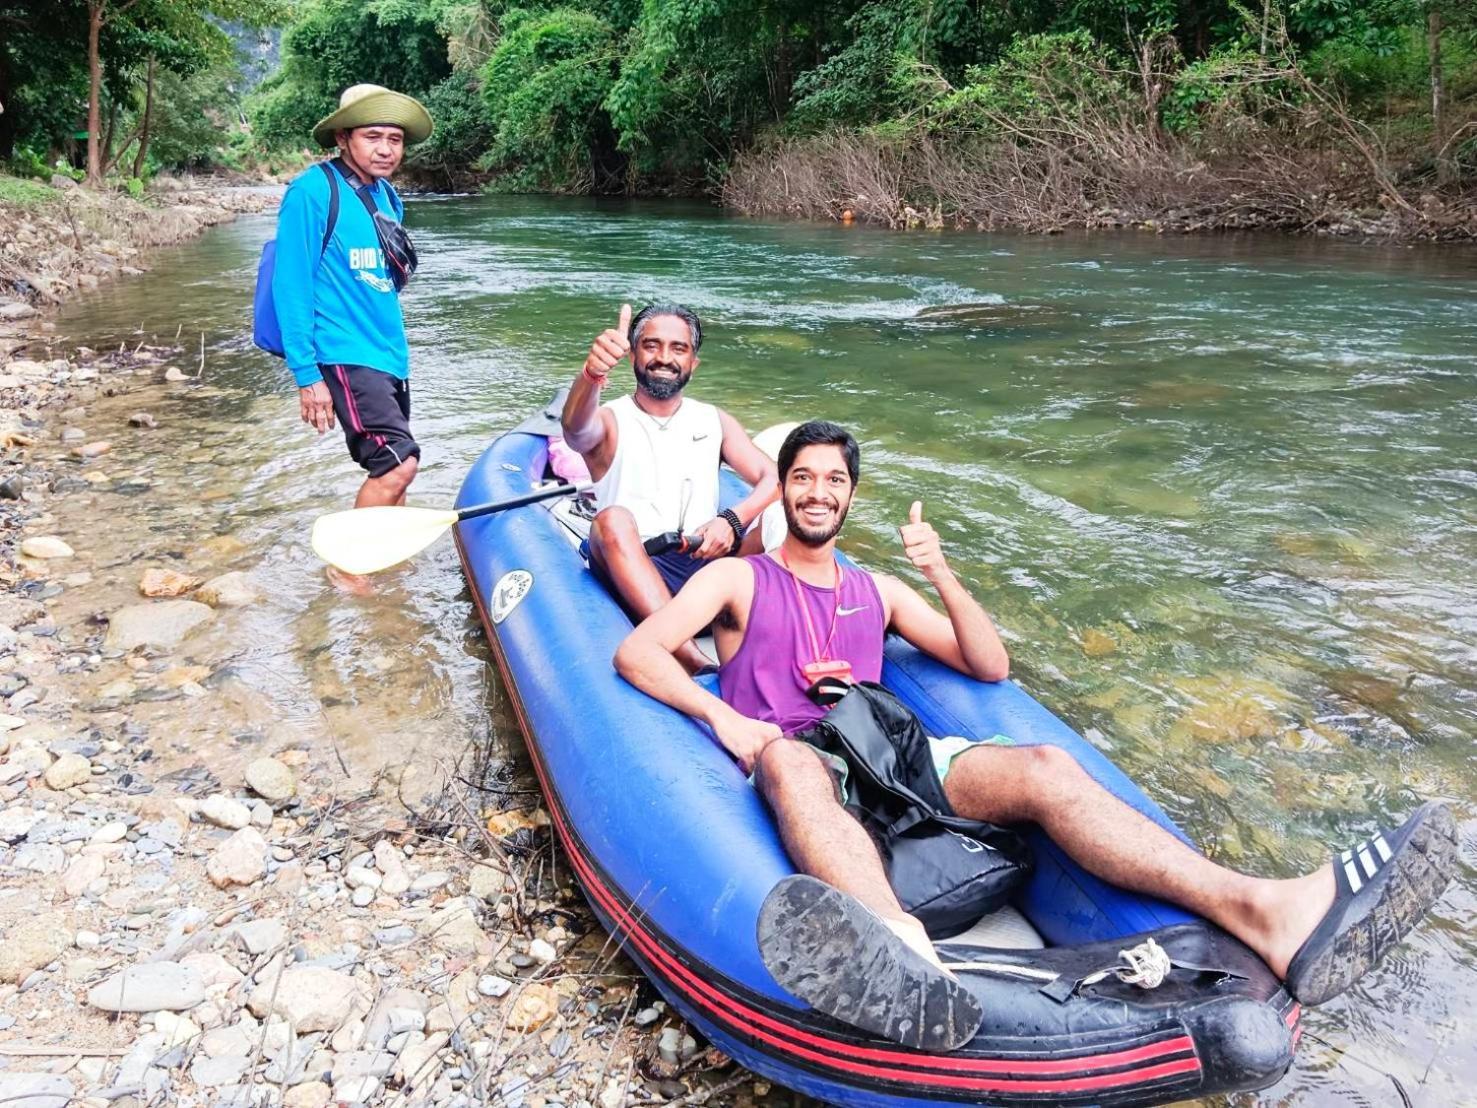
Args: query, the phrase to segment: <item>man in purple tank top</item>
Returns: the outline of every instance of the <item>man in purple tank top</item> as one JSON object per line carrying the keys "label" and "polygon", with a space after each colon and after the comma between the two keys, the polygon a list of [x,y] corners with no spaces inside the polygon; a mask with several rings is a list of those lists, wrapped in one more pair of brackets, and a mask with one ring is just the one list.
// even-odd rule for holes
{"label": "man in purple tank top", "polygon": [[[937,535],[916,501],[899,533],[909,561],[937,592],[944,614],[896,577],[839,567],[834,548],[860,472],[856,441],[837,425],[816,421],[796,428],[778,453],[778,472],[789,535],[773,554],[717,561],[699,571],[674,599],[630,633],[614,660],[624,678],[659,700],[703,721],[754,780],[775,815],[781,838],[800,875],[783,880],[766,900],[759,935],[761,955],[779,983],[820,1010],[874,1033],[925,1049],[952,1049],[971,1039],[981,1020],[977,1000],[940,965],[922,925],[902,909],[888,884],[882,861],[863,827],[841,806],[832,770],[809,744],[787,740],[824,715],[805,691],[821,678],[878,681],[884,633],[890,629],[942,663],[985,682],[1006,678],[1008,655],[989,617],[948,567]],[[1290,880],[1260,879],[1219,867],[1104,789],[1061,748],[933,739],[945,797],[959,816],[997,824],[1035,822],[1082,867],[1113,885],[1173,901],[1221,926],[1256,951],[1301,1003],[1317,1004],[1344,990],[1382,957],[1439,897],[1456,862],[1454,823],[1445,805],[1427,803],[1398,829],[1381,833],[1339,863]],[[720,660],[720,698],[689,679],[673,653],[711,621]],[[924,1018],[878,995],[881,981],[891,997],[924,998]]]}

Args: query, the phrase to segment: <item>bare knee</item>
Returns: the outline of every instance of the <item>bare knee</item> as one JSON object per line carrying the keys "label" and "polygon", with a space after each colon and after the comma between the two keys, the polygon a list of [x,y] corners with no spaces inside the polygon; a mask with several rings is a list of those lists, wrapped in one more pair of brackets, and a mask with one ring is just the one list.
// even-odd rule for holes
{"label": "bare knee", "polygon": [[835,787],[830,772],[811,748],[801,740],[782,738],[769,743],[760,754],[756,764],[756,783],[773,808],[781,809],[798,804],[814,804],[817,798],[835,796]]}
{"label": "bare knee", "polygon": [[626,508],[613,506],[601,510],[592,522],[590,536],[592,546],[604,553],[628,553],[641,547],[641,540],[633,514]]}
{"label": "bare knee", "polygon": [[1090,780],[1076,759],[1065,750],[1055,745],[1043,744],[1011,749],[1013,770],[1027,787],[1026,794],[1039,799],[1041,806],[1054,806],[1061,803],[1063,797],[1079,793]]}
{"label": "bare knee", "polygon": [[418,458],[411,456],[383,475],[379,479],[390,494],[396,497],[403,495],[412,483],[418,471]]}

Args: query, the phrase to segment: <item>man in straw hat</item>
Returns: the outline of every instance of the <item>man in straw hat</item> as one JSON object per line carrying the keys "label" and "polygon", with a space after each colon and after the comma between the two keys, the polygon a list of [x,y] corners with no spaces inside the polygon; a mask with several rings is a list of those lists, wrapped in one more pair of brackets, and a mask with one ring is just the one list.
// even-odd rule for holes
{"label": "man in straw hat", "polygon": [[408,348],[398,294],[415,262],[399,224],[405,208],[388,180],[401,164],[405,147],[428,138],[434,125],[426,109],[411,97],[374,85],[360,84],[343,91],[338,109],[317,124],[312,135],[322,148],[338,147],[338,156],[299,175],[288,187],[280,208],[272,298],[279,319],[287,365],[298,385],[302,420],[321,434],[341,423],[352,458],[369,473],[355,500],[355,507],[401,504],[416,473],[421,450],[409,430]]}

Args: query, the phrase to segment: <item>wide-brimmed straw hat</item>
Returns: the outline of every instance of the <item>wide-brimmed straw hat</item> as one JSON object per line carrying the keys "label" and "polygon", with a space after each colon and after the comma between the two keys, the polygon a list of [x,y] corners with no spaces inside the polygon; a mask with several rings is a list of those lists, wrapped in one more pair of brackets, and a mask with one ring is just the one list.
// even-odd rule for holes
{"label": "wide-brimmed straw hat", "polygon": [[313,137],[322,146],[328,148],[336,145],[335,135],[337,131],[375,125],[390,125],[402,128],[406,145],[423,141],[432,133],[433,122],[425,107],[412,97],[372,84],[358,84],[345,89],[341,95],[339,108],[319,122],[313,129]]}

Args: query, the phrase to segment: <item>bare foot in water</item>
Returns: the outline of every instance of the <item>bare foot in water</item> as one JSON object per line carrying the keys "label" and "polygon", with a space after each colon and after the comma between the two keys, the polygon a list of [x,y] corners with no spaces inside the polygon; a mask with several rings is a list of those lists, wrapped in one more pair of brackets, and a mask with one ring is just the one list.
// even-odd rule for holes
{"label": "bare foot in water", "polygon": [[372,580],[368,576],[351,574],[331,565],[326,568],[326,575],[330,583],[341,592],[358,597],[365,597],[373,595],[374,591]]}

